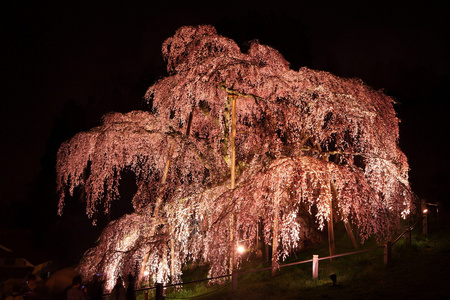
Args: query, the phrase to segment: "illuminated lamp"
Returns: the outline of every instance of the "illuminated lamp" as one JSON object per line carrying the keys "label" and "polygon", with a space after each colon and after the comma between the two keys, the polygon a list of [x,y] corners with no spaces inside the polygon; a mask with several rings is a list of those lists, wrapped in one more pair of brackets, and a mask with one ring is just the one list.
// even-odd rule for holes
{"label": "illuminated lamp", "polygon": [[240,244],[237,248],[237,252],[241,254],[243,254],[245,252],[245,248],[241,245]]}

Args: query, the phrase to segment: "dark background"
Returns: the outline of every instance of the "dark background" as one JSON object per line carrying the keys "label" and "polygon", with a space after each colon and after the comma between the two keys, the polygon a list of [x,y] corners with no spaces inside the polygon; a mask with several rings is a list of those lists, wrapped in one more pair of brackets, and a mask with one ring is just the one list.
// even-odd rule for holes
{"label": "dark background", "polygon": [[[449,203],[449,128],[447,110],[450,93],[449,78],[450,29],[444,1],[425,1],[414,3],[410,1],[299,1],[295,4],[262,0],[255,4],[247,4],[243,1],[213,1],[195,4],[190,1],[139,2],[125,1],[62,1],[56,2],[34,1],[9,1],[1,5],[2,56],[0,129],[1,133],[0,225],[2,230],[21,229],[31,230],[34,247],[50,257],[64,254],[66,260],[76,259],[98,236],[103,224],[94,228],[85,215],[83,204],[76,201],[68,201],[62,217],[57,216],[57,198],[55,194],[55,155],[60,144],[78,132],[99,125],[102,114],[111,111],[127,111],[146,108],[143,96],[147,88],[166,73],[160,49],[163,41],[174,34],[181,25],[213,24],[220,34],[231,38],[244,48],[246,42],[256,38],[280,51],[296,70],[303,66],[328,71],[341,77],[357,77],[376,89],[382,89],[397,100],[396,110],[400,119],[400,146],[409,158],[411,186],[418,196],[432,202]],[[113,208],[113,218],[131,210],[130,206],[124,200]],[[0,244],[12,242],[0,239]]]}

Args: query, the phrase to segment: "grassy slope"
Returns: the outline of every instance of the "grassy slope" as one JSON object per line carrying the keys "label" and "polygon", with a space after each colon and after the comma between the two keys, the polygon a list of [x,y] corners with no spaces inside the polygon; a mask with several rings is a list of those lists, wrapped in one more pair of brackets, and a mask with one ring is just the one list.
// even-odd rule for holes
{"label": "grassy slope", "polygon": [[[422,236],[420,225],[415,229],[411,246],[404,245],[402,238],[393,248],[393,264],[386,268],[383,263],[383,249],[334,259],[332,263],[328,261],[319,261],[319,279],[315,280],[311,279],[311,263],[281,268],[275,277],[271,277],[268,271],[254,273],[239,277],[237,295],[231,295],[231,288],[229,284],[209,287],[203,284],[187,285],[184,290],[177,293],[167,294],[167,299],[200,299],[204,300],[215,299],[450,299],[450,279],[446,277],[450,269],[450,259],[449,218],[442,216],[440,224],[430,222],[430,235]],[[305,251],[285,262],[290,262],[311,259],[313,254],[317,254],[321,257],[327,256],[327,246],[325,242],[320,248]],[[344,234],[337,238],[337,253],[352,251],[349,247],[349,242]],[[267,266],[262,263],[248,262],[242,268],[248,270]],[[331,273],[336,273],[339,285],[335,287],[331,286],[329,277]],[[184,279],[185,282],[199,277],[201,272],[197,270],[197,274],[192,274]],[[370,248],[376,244],[369,242],[363,248]],[[206,295],[201,297],[197,295]]]}

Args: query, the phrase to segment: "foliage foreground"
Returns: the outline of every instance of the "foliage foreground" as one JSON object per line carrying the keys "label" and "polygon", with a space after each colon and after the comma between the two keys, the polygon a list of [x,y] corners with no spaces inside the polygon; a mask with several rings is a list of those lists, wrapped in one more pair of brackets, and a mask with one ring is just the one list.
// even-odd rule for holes
{"label": "foliage foreground", "polygon": [[399,225],[399,219],[410,214],[411,194],[408,179],[408,164],[405,156],[398,146],[399,132],[393,99],[381,91],[375,91],[358,79],[343,79],[326,72],[302,68],[297,71],[291,70],[288,63],[277,50],[253,41],[245,54],[233,40],[219,35],[212,26],[181,27],[162,45],[169,75],[153,84],[146,93],[150,111],[133,111],[125,114],[113,113],[104,116],[102,125],[76,135],[59,148],[57,166],[57,183],[60,196],[59,209],[62,214],[66,195],[82,189],[88,217],[95,221],[99,213],[109,213],[112,202],[121,199],[119,188],[124,171],[135,175],[136,190],[132,200],[134,212],[110,223],[101,235],[97,246],[85,253],[79,270],[87,280],[99,273],[106,275],[106,291],[111,290],[119,276],[136,275],[138,279],[164,283],[181,281],[182,267],[189,262],[210,265],[209,276],[224,275],[241,263],[241,257],[236,254],[238,244],[255,251],[263,242],[272,246],[272,266],[276,268],[279,260],[309,244],[318,244],[321,230],[339,220],[347,225],[349,234],[355,227],[362,242],[373,236],[380,241],[386,239]]}

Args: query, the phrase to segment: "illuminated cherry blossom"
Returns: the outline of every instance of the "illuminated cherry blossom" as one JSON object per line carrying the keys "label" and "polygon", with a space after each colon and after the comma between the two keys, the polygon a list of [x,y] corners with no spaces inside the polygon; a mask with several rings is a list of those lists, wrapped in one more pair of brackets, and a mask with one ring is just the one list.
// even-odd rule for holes
{"label": "illuminated cherry blossom", "polygon": [[[61,196],[58,211],[62,214],[66,194],[73,195],[75,188],[82,188],[85,192],[87,215],[95,221],[97,214],[111,210],[111,202],[120,197],[119,186],[123,171],[132,171],[136,176],[137,191],[132,200],[135,212],[111,222],[103,232],[97,246],[87,251],[80,264],[79,270],[87,279],[99,271],[107,276],[106,290],[110,290],[118,276],[130,273],[139,275],[141,282],[149,279],[155,282],[179,282],[183,266],[188,262],[208,263],[211,275],[223,275],[230,271],[230,257],[239,244],[249,251],[257,250],[257,236],[269,244],[276,243],[276,261],[303,247],[306,242],[317,242],[319,231],[326,227],[333,204],[338,219],[357,227],[362,243],[372,235],[383,241],[399,226],[400,218],[410,214],[411,193],[408,181],[408,162],[398,145],[399,129],[392,98],[365,85],[361,80],[340,78],[329,73],[305,68],[295,71],[277,50],[253,40],[247,53],[242,53],[235,41],[219,35],[213,26],[181,27],[163,43],[162,50],[169,74],[151,86],[145,95],[150,107],[149,111],[135,111],[124,114],[111,113],[104,116],[102,125],[77,135],[61,145],[58,153],[57,170],[58,191]],[[236,101],[236,180],[234,190],[230,181],[232,104],[233,97]]]}

